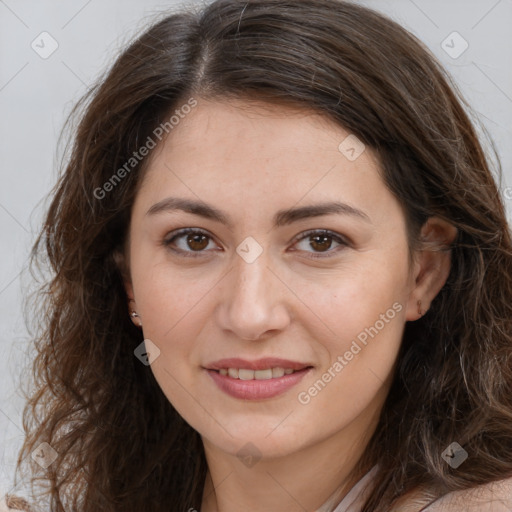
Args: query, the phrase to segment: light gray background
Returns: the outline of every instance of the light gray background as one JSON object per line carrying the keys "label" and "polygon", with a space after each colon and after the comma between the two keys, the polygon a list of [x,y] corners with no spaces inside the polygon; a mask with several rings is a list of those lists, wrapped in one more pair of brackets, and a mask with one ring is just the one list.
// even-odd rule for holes
{"label": "light gray background", "polygon": [[[1,148],[0,171],[0,226],[2,243],[0,247],[0,346],[3,356],[0,360],[0,495],[11,489],[15,459],[22,442],[21,415],[23,403],[16,390],[20,370],[30,352],[21,310],[23,288],[30,280],[22,272],[26,265],[29,248],[39,226],[44,205],[41,201],[55,181],[58,158],[56,143],[59,132],[72,105],[113,60],[119,49],[142,29],[157,12],[176,5],[175,1],[95,0],[0,0],[0,140]],[[462,91],[495,141],[502,161],[505,181],[501,185],[507,204],[509,220],[512,216],[512,134],[512,0],[365,0],[361,3],[386,13],[410,30],[428,45],[455,78]],[[459,58],[450,57],[440,44],[455,30],[470,46]],[[42,46],[40,33],[47,31],[58,43],[58,49],[45,60],[30,47],[33,41]],[[458,50],[462,41],[449,39],[448,44]]]}

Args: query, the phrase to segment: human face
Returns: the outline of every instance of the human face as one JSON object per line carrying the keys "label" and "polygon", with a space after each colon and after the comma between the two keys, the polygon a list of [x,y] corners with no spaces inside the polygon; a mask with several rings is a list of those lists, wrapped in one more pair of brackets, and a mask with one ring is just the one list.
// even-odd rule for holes
{"label": "human face", "polygon": [[[155,150],[133,206],[130,227],[129,261],[131,281],[127,290],[133,295],[144,333],[161,351],[150,367],[164,394],[188,423],[219,449],[235,455],[249,440],[264,458],[286,455],[329,439],[365,418],[374,418],[386,398],[406,319],[406,306],[413,284],[409,267],[405,219],[400,205],[382,181],[377,162],[368,147],[358,156],[338,148],[350,133],[316,113],[238,102],[210,102],[200,98],[196,107],[175,126],[165,141]],[[263,367],[305,368],[298,372],[271,380],[238,381],[213,370],[216,361],[239,357],[249,363],[228,363],[238,369],[264,358],[279,358],[290,362],[263,362]],[[164,206],[169,197],[203,202],[221,213],[224,221]],[[274,224],[276,212],[333,202],[344,203],[339,212],[319,216],[281,215],[278,225]],[[183,228],[198,230],[200,234],[175,236]],[[363,431],[369,420],[359,425]]]}

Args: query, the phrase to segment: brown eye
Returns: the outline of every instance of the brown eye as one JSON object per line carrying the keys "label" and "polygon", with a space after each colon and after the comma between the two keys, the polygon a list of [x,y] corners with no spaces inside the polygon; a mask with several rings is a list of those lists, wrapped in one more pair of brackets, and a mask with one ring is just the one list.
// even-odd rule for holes
{"label": "brown eye", "polygon": [[[310,253],[310,255],[306,257],[315,258],[329,257],[338,253],[342,248],[347,246],[350,244],[343,237],[333,232],[326,230],[315,230],[304,233],[298,241],[299,243],[303,243],[303,250]],[[332,249],[333,243],[337,243],[339,246]],[[309,249],[313,249],[313,253],[307,250]],[[326,253],[325,256],[321,253]]]}
{"label": "brown eye", "polygon": [[191,228],[187,228],[171,234],[170,238],[166,238],[162,243],[172,251],[186,257],[192,257],[201,256],[201,254],[207,252],[205,250],[208,246],[212,238],[206,233],[200,230]]}
{"label": "brown eye", "polygon": [[[186,242],[189,247],[195,251],[200,251],[206,248],[208,244],[208,237],[202,234],[189,234],[186,238]],[[207,241],[205,245],[205,240]]]}
{"label": "brown eye", "polygon": [[318,250],[322,252],[329,250],[332,245],[332,237],[324,235],[317,235],[310,238],[310,245],[313,249]]}

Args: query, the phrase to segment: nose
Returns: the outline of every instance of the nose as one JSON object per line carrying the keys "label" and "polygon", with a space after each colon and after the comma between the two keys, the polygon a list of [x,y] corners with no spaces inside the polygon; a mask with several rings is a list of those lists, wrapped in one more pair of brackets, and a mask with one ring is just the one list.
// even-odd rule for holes
{"label": "nose", "polygon": [[229,331],[234,338],[250,341],[257,340],[274,336],[287,327],[290,322],[290,315],[287,302],[291,294],[285,285],[274,270],[270,268],[268,259],[265,251],[255,260],[250,264],[236,254],[235,260],[222,285],[222,289],[218,295],[219,303],[216,309],[218,324],[222,330]]}

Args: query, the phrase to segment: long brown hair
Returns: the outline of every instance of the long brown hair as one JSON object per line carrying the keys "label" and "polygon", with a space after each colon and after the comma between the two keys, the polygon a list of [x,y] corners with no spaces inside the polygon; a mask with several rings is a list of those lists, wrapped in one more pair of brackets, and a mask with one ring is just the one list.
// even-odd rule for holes
{"label": "long brown hair", "polygon": [[[72,115],[81,117],[64,168],[54,191],[42,230],[33,248],[33,269],[48,269],[30,310],[37,327],[33,382],[22,420],[27,436],[18,461],[18,470],[26,463],[41,498],[49,498],[51,511],[145,512],[200,510],[207,465],[199,434],[180,417],[161,391],[151,371],[133,356],[142,336],[127,315],[127,297],[115,256],[126,240],[131,208],[148,160],[143,158],[108,187],[104,187],[172,112],[193,97],[258,99],[313,109],[340,124],[376,152],[385,182],[403,207],[408,226],[410,247],[418,246],[419,229],[429,216],[440,216],[459,229],[452,250],[452,267],[448,280],[422,319],[406,324],[394,380],[375,433],[356,470],[379,465],[374,487],[362,511],[389,511],[398,498],[421,488],[434,499],[452,490],[464,489],[512,476],[512,243],[504,206],[489,164],[454,83],[423,44],[399,25],[372,10],[347,2],[332,0],[218,0],[201,8],[173,13],[156,22],[121,54],[105,77],[80,101]],[[59,457],[44,471],[29,456],[41,442],[48,442]],[[442,459],[443,450],[455,440],[467,451],[468,459],[455,470]]]}

